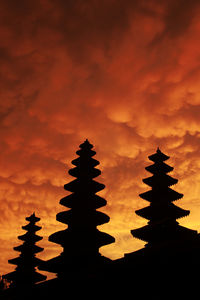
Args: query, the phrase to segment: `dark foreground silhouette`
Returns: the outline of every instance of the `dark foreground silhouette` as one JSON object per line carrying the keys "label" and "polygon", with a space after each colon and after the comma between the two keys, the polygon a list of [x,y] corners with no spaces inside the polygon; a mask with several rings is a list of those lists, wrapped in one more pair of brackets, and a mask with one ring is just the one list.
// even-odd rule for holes
{"label": "dark foreground silhouette", "polygon": [[[11,277],[14,283],[0,295],[2,299],[26,299],[30,297],[38,299],[59,299],[85,297],[89,299],[111,299],[115,297],[147,299],[194,299],[193,295],[199,291],[200,249],[200,238],[198,232],[187,228],[180,225],[176,220],[189,215],[189,211],[179,207],[173,203],[184,196],[170,188],[179,181],[167,175],[174,169],[164,162],[170,158],[158,149],[156,153],[148,157],[154,163],[145,169],[153,175],[143,180],[151,189],[147,192],[140,194],[141,198],[148,201],[149,205],[135,212],[136,214],[148,220],[147,225],[131,231],[133,237],[138,238],[146,242],[145,247],[132,253],[125,254],[123,258],[114,261],[102,256],[99,252],[100,247],[114,242],[114,238],[109,235],[98,230],[97,226],[109,222],[109,217],[96,209],[106,206],[106,200],[95,194],[105,187],[93,179],[102,173],[94,167],[100,163],[93,158],[96,152],[92,150],[93,146],[86,140],[77,152],[79,157],[71,162],[76,166],[68,172],[76,179],[64,186],[71,194],[60,200],[60,204],[70,209],[57,214],[57,220],[68,225],[67,229],[55,233],[50,236],[49,240],[62,246],[63,252],[58,256],[47,261],[37,261],[39,269],[55,273],[57,277],[56,279],[39,282],[41,280],[33,280],[37,274],[35,270],[27,276],[26,281],[19,283],[15,278],[17,270],[12,273],[5,275],[5,279]],[[32,215],[28,220],[33,225],[28,225],[23,228],[33,233],[19,237],[29,245],[28,254],[32,253],[35,258],[36,248],[35,242],[40,239],[34,234],[36,230],[35,223],[36,217]],[[9,261],[24,269],[23,249],[28,249],[24,246],[17,249],[21,252],[20,259]],[[29,255],[28,261],[33,258]]]}

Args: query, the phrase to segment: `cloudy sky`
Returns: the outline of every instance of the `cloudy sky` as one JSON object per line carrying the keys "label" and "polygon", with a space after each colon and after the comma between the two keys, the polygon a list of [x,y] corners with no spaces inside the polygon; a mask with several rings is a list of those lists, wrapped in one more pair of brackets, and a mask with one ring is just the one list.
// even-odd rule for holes
{"label": "cloudy sky", "polygon": [[106,185],[106,189],[99,194],[107,200],[107,206],[101,209],[110,216],[110,222],[100,228],[115,237],[117,243],[101,248],[101,254],[114,259],[120,257],[125,253],[141,248],[144,244],[131,236],[130,231],[147,223],[147,221],[135,215],[135,210],[149,205],[137,195],[149,189],[142,183],[142,179],[151,175],[143,169],[151,163],[148,159],[148,155],[153,154],[158,147],[171,158],[167,163],[175,168],[171,175],[180,181],[174,188],[185,196],[175,204],[191,211],[190,215],[179,222],[200,232],[200,2],[196,0],[165,0],[100,0],[19,0],[1,0],[0,9],[0,211],[0,274],[13,270],[14,266],[8,265],[7,260],[20,255],[11,248],[21,243],[16,237],[23,233],[21,226],[26,224],[25,217],[35,212],[41,219],[42,230],[37,233],[45,237],[38,245],[46,247],[40,257],[47,259],[61,252],[61,248],[48,241],[48,235],[65,227],[56,220],[56,213],[66,209],[59,204],[59,199],[66,195],[62,185],[74,179],[67,174],[79,146],[87,137],[93,145],[97,153],[95,157],[100,163],[99,168],[103,173],[97,180]]}

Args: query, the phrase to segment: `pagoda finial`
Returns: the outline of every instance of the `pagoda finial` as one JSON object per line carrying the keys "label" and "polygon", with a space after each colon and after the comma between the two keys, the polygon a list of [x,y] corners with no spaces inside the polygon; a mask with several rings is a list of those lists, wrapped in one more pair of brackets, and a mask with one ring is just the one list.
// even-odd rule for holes
{"label": "pagoda finial", "polygon": [[82,144],[81,143],[79,147],[82,149],[84,148],[85,149],[92,149],[93,147],[93,146],[89,141],[87,138]]}
{"label": "pagoda finial", "polygon": [[85,145],[91,145],[88,139],[87,138],[84,142]]}

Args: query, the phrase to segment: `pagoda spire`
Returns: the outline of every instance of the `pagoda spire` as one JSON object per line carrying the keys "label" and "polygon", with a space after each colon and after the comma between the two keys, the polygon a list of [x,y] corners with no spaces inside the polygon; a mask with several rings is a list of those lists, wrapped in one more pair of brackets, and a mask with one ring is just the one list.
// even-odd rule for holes
{"label": "pagoda spire", "polygon": [[85,142],[80,145],[80,149],[76,153],[79,157],[73,160],[72,163],[75,167],[69,170],[70,175],[76,178],[76,179],[64,185],[64,189],[72,193],[71,194],[61,199],[60,204],[69,209],[57,214],[56,219],[60,222],[68,225],[67,229],[57,232],[49,236],[49,241],[53,242],[62,246],[63,250],[61,255],[43,263],[40,267],[41,270],[57,273],[58,277],[64,276],[71,269],[76,270],[82,266],[94,265],[98,261],[109,260],[99,254],[99,248],[114,242],[115,240],[112,236],[97,229],[98,226],[108,222],[110,218],[104,213],[96,210],[106,205],[106,200],[95,194],[105,188],[104,184],[99,183],[93,179],[100,175],[101,171],[95,167],[100,163],[92,157],[97,153],[93,150],[92,151],[93,146],[86,138]]}
{"label": "pagoda spire", "polygon": [[34,212],[32,215],[25,218],[29,223],[21,228],[27,231],[25,234],[18,236],[18,239],[23,241],[23,244],[15,247],[13,249],[21,253],[19,257],[12,259],[8,260],[9,263],[17,266],[14,272],[12,272],[5,275],[4,274],[4,278],[12,282],[11,286],[32,285],[38,282],[45,280],[47,277],[37,272],[36,273],[36,268],[42,260],[36,258],[35,254],[44,250],[40,247],[34,244],[39,241],[43,238],[35,234],[37,233],[35,232],[41,229],[41,227],[36,225],[40,218],[36,217]]}
{"label": "pagoda spire", "polygon": [[175,201],[182,198],[184,194],[180,194],[170,187],[174,185],[179,181],[168,175],[174,168],[164,162],[170,158],[166,155],[158,148],[155,154],[149,156],[149,159],[154,163],[151,165],[144,168],[154,176],[143,179],[143,182],[151,188],[150,190],[139,195],[143,199],[151,203],[149,204],[151,205],[135,211],[137,215],[148,220],[148,224],[140,228],[131,231],[133,236],[146,242],[145,248],[163,244],[168,244],[173,241],[185,238],[192,233],[196,233],[196,231],[191,230],[179,225],[178,221],[176,220],[189,215],[190,211],[179,207],[174,204]]}

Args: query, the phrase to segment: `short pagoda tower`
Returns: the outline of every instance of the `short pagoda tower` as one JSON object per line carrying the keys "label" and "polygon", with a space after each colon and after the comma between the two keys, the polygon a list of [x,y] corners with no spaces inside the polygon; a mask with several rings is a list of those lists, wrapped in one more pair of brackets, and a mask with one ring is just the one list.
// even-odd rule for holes
{"label": "short pagoda tower", "polygon": [[151,187],[151,190],[138,195],[143,199],[151,203],[150,205],[144,208],[137,210],[136,214],[148,220],[148,225],[131,231],[132,236],[147,242],[146,246],[147,248],[154,247],[168,246],[173,243],[190,238],[192,234],[196,236],[197,232],[179,225],[177,219],[184,217],[189,215],[190,211],[181,208],[175,205],[174,201],[181,199],[183,195],[173,190],[171,186],[176,184],[179,181],[168,175],[174,168],[164,162],[170,158],[158,149],[155,154],[149,156],[149,159],[155,163],[145,168],[148,171],[154,175],[143,180],[144,183]]}
{"label": "short pagoda tower", "polygon": [[36,258],[35,254],[44,250],[40,247],[34,244],[39,241],[43,238],[35,234],[37,233],[35,232],[41,229],[41,227],[36,225],[40,218],[36,217],[34,212],[31,216],[26,218],[29,223],[21,228],[27,231],[25,234],[18,236],[18,239],[24,241],[23,244],[13,248],[21,253],[19,257],[12,259],[8,260],[9,263],[17,266],[14,272],[8,273],[3,277],[11,282],[11,286],[14,287],[25,286],[32,285],[38,282],[44,281],[47,277],[37,272],[36,273],[36,268],[42,260]]}
{"label": "short pagoda tower", "polygon": [[101,171],[95,167],[100,163],[92,157],[97,153],[92,149],[93,147],[87,139],[83,144],[80,145],[80,149],[76,152],[79,157],[73,160],[72,163],[75,167],[69,170],[69,174],[76,178],[76,179],[64,185],[64,189],[72,193],[71,194],[61,199],[60,204],[70,209],[65,211],[58,213],[56,217],[57,221],[68,225],[67,229],[54,233],[49,237],[49,241],[53,242],[62,246],[63,251],[60,255],[45,262],[40,267],[40,269],[56,273],[59,278],[66,278],[67,273],[76,272],[81,269],[87,274],[87,270],[101,263],[101,264],[110,260],[102,256],[99,252],[100,247],[113,243],[115,239],[107,233],[102,232],[97,229],[98,226],[108,222],[110,218],[104,213],[96,210],[106,205],[106,200],[95,194],[105,188],[104,184],[101,184],[94,180],[94,178],[100,175]]}

